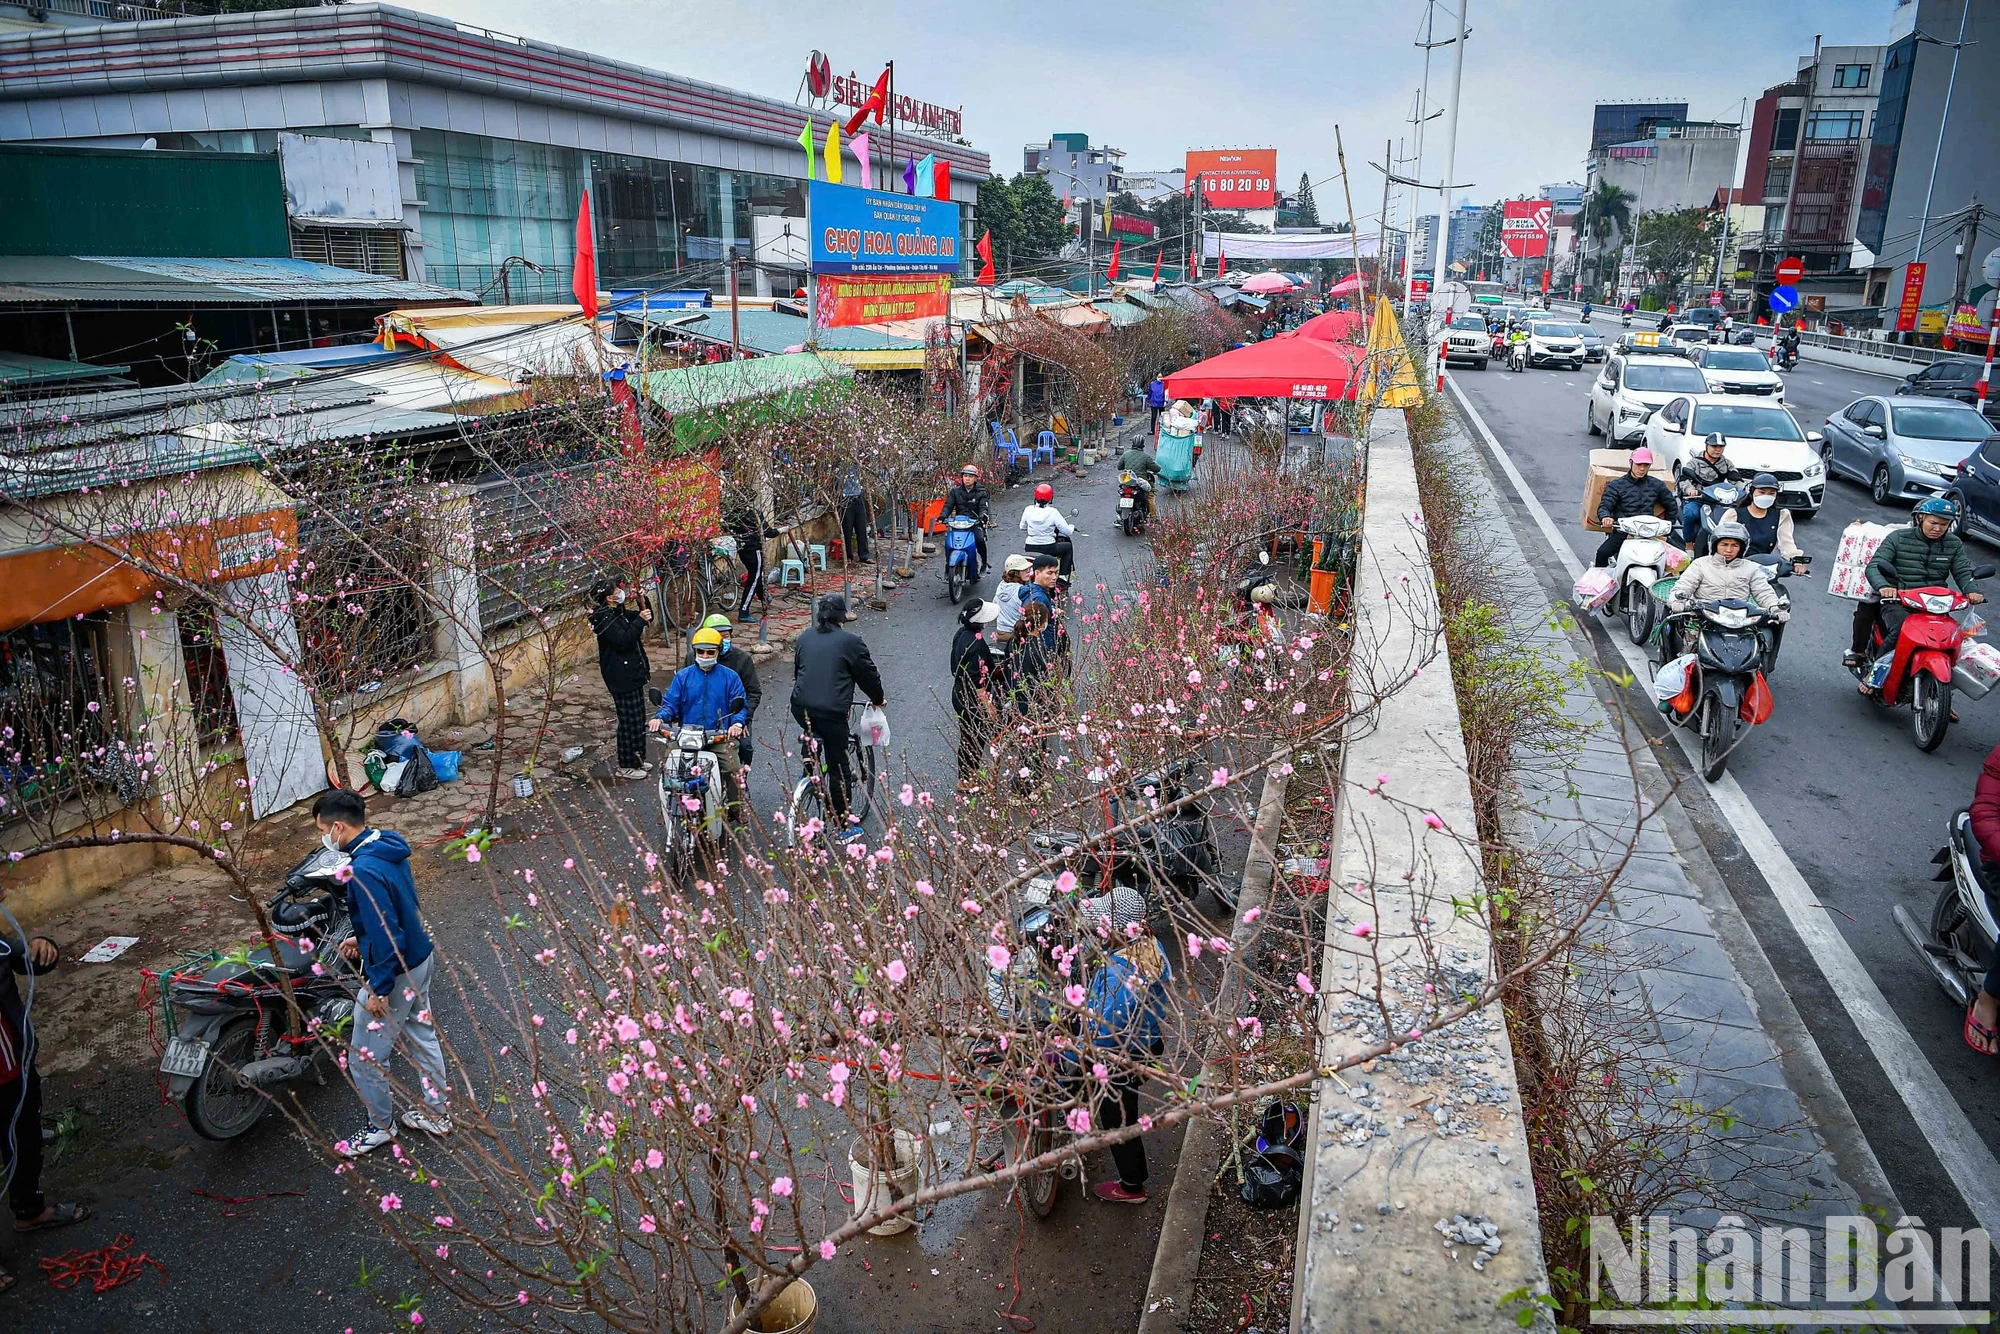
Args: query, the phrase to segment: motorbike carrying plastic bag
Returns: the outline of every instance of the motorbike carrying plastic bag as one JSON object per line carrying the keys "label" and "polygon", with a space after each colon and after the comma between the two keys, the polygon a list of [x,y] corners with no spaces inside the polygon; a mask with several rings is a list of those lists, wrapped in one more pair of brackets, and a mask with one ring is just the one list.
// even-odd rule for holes
{"label": "motorbike carrying plastic bag", "polygon": [[1574,585],[1573,600],[1580,609],[1594,610],[1608,603],[1616,593],[1616,581],[1611,571],[1603,568],[1591,568],[1580,575]]}
{"label": "motorbike carrying plastic bag", "polygon": [[1774,700],[1763,672],[1757,671],[1754,676],[1739,705],[1739,718],[1752,726],[1767,722],[1774,712]]}
{"label": "motorbike carrying plastic bag", "polygon": [[862,711],[859,720],[858,734],[865,746],[887,748],[890,744],[891,736],[889,724],[884,710],[876,706],[869,706]]}
{"label": "motorbike carrying plastic bag", "polygon": [[[1689,689],[1695,658],[1694,654],[1685,654],[1665,662],[1656,675],[1654,686],[1656,700],[1664,706],[1677,701]],[[1679,712],[1687,712],[1684,707]]]}

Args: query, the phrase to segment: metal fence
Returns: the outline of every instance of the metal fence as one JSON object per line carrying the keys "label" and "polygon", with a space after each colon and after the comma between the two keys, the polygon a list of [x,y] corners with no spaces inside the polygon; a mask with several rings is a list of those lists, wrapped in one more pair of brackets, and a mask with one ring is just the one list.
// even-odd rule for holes
{"label": "metal fence", "polygon": [[485,635],[582,596],[597,572],[597,564],[577,537],[573,510],[588,500],[589,470],[560,466],[525,473],[511,474],[473,484],[473,523],[479,581],[481,629]]}
{"label": "metal fence", "polygon": [[145,21],[181,17],[177,13],[150,6],[111,2],[107,0],[39,0],[29,8],[98,19],[105,22]]}

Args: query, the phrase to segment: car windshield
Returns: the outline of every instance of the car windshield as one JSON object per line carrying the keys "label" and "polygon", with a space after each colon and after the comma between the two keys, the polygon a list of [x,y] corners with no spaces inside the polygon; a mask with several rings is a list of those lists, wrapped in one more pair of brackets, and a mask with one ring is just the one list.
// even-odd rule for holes
{"label": "car windshield", "polygon": [[1685,392],[1702,393],[1707,390],[1707,383],[1700,371],[1690,365],[1673,366],[1665,365],[1629,365],[1626,370],[1624,380],[1627,389],[1642,392],[1673,393]]}
{"label": "car windshield", "polygon": [[1535,322],[1532,327],[1532,332],[1534,336],[1546,338],[1568,338],[1575,337],[1575,331],[1570,325],[1548,322]]}
{"label": "car windshield", "polygon": [[1718,430],[1728,437],[1767,440],[1800,441],[1804,438],[1789,413],[1781,408],[1766,406],[1698,404],[1693,420],[1693,433],[1705,436]]}
{"label": "car windshield", "polygon": [[1958,441],[1983,441],[1993,430],[1977,410],[1964,407],[1939,405],[1929,406],[1895,407],[1891,411],[1896,435],[1913,438]]}
{"label": "car windshield", "polygon": [[1702,363],[1705,368],[1749,371],[1766,371],[1770,368],[1764,356],[1758,352],[1727,349],[1710,351],[1705,355]]}
{"label": "car windshield", "polygon": [[1486,327],[1485,321],[1477,315],[1464,315],[1455,317],[1452,321],[1450,327],[1454,329],[1477,330],[1483,331]]}

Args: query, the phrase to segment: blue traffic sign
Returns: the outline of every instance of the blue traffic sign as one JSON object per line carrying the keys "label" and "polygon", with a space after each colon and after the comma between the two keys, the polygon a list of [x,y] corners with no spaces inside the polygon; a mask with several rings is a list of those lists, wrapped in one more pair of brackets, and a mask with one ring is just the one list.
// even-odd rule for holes
{"label": "blue traffic sign", "polygon": [[1789,286],[1776,286],[1769,295],[1768,303],[1773,313],[1782,314],[1796,309],[1799,304],[1799,296],[1796,288]]}

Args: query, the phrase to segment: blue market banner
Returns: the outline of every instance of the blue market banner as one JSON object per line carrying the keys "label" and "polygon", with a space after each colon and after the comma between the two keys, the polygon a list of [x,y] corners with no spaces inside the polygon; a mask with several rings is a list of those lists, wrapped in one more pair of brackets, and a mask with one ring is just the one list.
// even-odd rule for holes
{"label": "blue market banner", "polygon": [[959,267],[960,208],[952,202],[815,181],[809,183],[810,265],[815,274],[883,274],[956,273]]}

